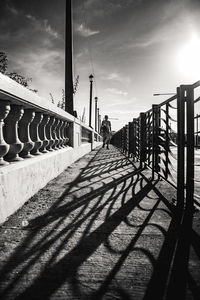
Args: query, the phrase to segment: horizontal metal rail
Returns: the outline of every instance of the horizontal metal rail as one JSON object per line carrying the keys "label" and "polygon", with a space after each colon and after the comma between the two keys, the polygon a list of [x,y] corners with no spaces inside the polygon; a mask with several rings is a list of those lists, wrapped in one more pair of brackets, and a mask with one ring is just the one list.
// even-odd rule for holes
{"label": "horizontal metal rail", "polygon": [[135,162],[139,162],[140,167],[146,166],[152,170],[152,178],[157,174],[177,189],[177,197],[179,205],[190,208],[195,203],[199,202],[200,188],[200,182],[196,177],[200,178],[200,95],[194,96],[200,86],[200,81],[190,85],[182,85],[177,88],[176,94],[159,104],[153,105],[148,111],[140,113],[139,117],[134,119],[113,135],[112,143],[118,147]]}

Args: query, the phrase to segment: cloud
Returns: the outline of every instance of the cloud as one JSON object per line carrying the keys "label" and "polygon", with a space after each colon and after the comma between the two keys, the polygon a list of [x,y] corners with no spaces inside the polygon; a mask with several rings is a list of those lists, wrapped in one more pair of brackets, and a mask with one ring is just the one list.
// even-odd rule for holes
{"label": "cloud", "polygon": [[113,72],[113,73],[108,74],[107,78],[105,79],[110,80],[114,80],[121,81],[121,78],[119,74]]}
{"label": "cloud", "polygon": [[123,83],[130,83],[130,77],[126,75],[118,73],[119,72],[112,72],[107,75],[104,74],[102,77],[102,79],[112,81]]}
{"label": "cloud", "polygon": [[44,21],[43,19],[43,24],[46,32],[50,34],[51,36],[55,38],[59,38],[59,34],[52,28],[50,24],[49,24],[47,19],[45,19]]}
{"label": "cloud", "polygon": [[[10,28],[14,27],[15,31],[18,29],[17,26],[22,27],[23,21],[27,20],[31,22],[34,27],[31,27],[31,30],[43,31],[47,33],[52,37],[57,39],[58,38],[60,37],[58,33],[52,27],[47,19],[44,19],[40,20],[34,16],[30,14],[25,14],[24,11],[15,7],[9,2],[8,2],[6,6],[7,12],[12,15],[15,19],[15,20],[14,24],[12,24],[8,21],[7,23],[8,29],[10,25]],[[27,26],[28,28],[30,27],[28,23]],[[27,29],[27,28],[24,28],[24,32]],[[15,28],[14,26],[15,24]]]}
{"label": "cloud", "polygon": [[19,13],[19,12],[15,7],[10,5],[11,4],[7,4],[6,8],[7,8],[8,11],[12,13],[12,14],[17,16]]}
{"label": "cloud", "polygon": [[50,22],[46,19],[42,20],[39,20],[35,17],[29,14],[26,14],[25,17],[31,21],[35,26],[38,30],[43,30],[47,33],[54,38],[56,38],[56,39],[60,37],[58,33],[53,29],[49,23]]}
{"label": "cloud", "polygon": [[106,91],[112,94],[126,96],[128,95],[128,92],[124,91],[114,88],[109,88],[105,89],[108,90]]}
{"label": "cloud", "polygon": [[81,24],[77,26],[76,30],[81,36],[86,37],[87,37],[98,34],[100,31],[96,30],[98,31],[94,31],[90,29],[91,28],[85,26],[84,24]]}

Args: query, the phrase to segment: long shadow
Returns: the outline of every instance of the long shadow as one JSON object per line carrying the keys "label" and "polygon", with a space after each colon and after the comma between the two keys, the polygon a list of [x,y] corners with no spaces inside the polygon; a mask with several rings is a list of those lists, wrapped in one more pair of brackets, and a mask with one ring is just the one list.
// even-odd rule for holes
{"label": "long shadow", "polygon": [[[158,258],[154,267],[153,273],[148,285],[145,295],[143,299],[147,300],[154,299],[164,299],[168,300],[175,299],[199,299],[200,295],[200,289],[198,285],[192,277],[189,269],[190,251],[192,247],[196,248],[199,258],[200,256],[200,251],[198,247],[200,244],[200,238],[194,231],[192,228],[193,211],[184,209],[184,206],[178,205],[175,207],[167,201],[166,202],[160,191],[154,188],[155,193],[162,199],[167,207],[171,210],[172,218],[170,225],[166,234],[165,239]],[[192,293],[192,296],[188,295]]]}
{"label": "long shadow", "polygon": [[[99,247],[124,219],[133,209],[144,197],[152,188],[151,184],[148,184],[144,190],[138,193],[136,200],[131,198],[118,210],[113,214],[101,225],[95,230],[87,236],[81,239],[81,242],[76,245],[67,255],[56,264],[52,267],[48,265],[45,269],[30,287],[26,289],[26,291],[16,299],[21,299],[22,296],[25,299],[30,299],[32,295],[44,289],[44,287],[48,285],[48,290],[45,291],[45,297],[49,298],[65,281],[67,279],[72,277],[76,277],[77,272],[78,268],[89,256],[93,254],[95,250]],[[54,277],[54,282],[49,286],[48,284],[50,279],[48,279]],[[79,297],[82,295],[78,295]],[[62,267],[65,266],[65,268]]]}
{"label": "long shadow", "polygon": [[[87,299],[136,299],[186,299],[186,291],[187,285],[194,299],[199,299],[199,288],[195,278],[188,269],[189,257],[189,251],[191,244],[196,254],[200,259],[200,239],[198,235],[192,228],[192,216],[173,206],[157,186],[158,180],[152,180],[146,176],[145,170],[136,168],[117,150],[112,148],[111,152],[100,149],[91,153],[89,163],[83,167],[76,178],[68,184],[60,197],[56,199],[50,208],[40,216],[32,218],[25,230],[27,234],[25,238],[2,265],[0,279],[0,299],[4,300],[11,299]],[[153,272],[148,274],[149,278],[147,287],[137,295],[131,286],[127,288],[122,281],[126,282],[126,275],[116,286],[115,281],[128,259],[135,252],[147,258]],[[88,283],[83,288],[79,272],[82,267],[92,259],[96,258],[101,259],[97,255],[103,247],[106,256],[114,256],[114,261],[98,283],[94,285],[90,273],[84,275]],[[158,233],[163,241],[157,257],[145,242],[138,247],[138,243],[145,235],[146,230]],[[125,236],[129,233],[129,239],[121,249],[116,243],[112,244],[109,238],[119,229],[120,235]],[[154,221],[153,216],[159,212],[165,215],[170,224],[167,228]],[[141,215],[139,225],[134,220],[134,211],[138,216],[138,210]],[[144,203],[150,203],[147,209],[142,207]],[[132,273],[133,287],[135,279],[134,269]],[[131,236],[130,230],[134,230]],[[88,272],[87,267],[84,272]]]}
{"label": "long shadow", "polygon": [[[20,265],[22,260],[28,259],[29,261],[7,286],[3,290],[1,299],[6,298],[6,294],[15,287],[25,272],[27,272],[36,261],[38,261],[43,252],[50,248],[55,241],[59,239],[61,236],[65,236],[65,244],[73,234],[87,218],[93,214],[97,217],[98,211],[102,210],[109,202],[116,200],[120,193],[122,193],[126,190],[123,188],[116,194],[114,198],[112,196],[115,192],[116,186],[122,183],[125,185],[126,181],[134,176],[133,170],[127,175],[112,181],[111,183],[107,184],[103,182],[103,187],[93,191],[90,193],[82,196],[77,199],[73,199],[71,202],[61,206],[60,205],[71,189],[83,180],[83,175],[87,167],[86,167],[70,185],[60,198],[52,206],[50,210],[45,214],[32,220],[29,227],[30,232],[24,241],[15,251],[4,265],[1,271],[1,278],[2,282],[8,273],[19,265]],[[54,232],[69,214],[79,208],[81,208],[81,210],[76,216],[71,223],[62,230],[55,236],[51,236]],[[39,236],[40,232],[50,224],[52,224],[58,220],[58,222],[40,239],[37,238],[37,242],[32,245],[32,242],[35,237]],[[99,195],[99,199],[85,216],[83,215],[90,202],[98,197]],[[101,204],[102,198],[106,191],[110,190],[113,189],[112,193],[105,203]],[[93,162],[98,152],[90,162],[89,165]],[[96,218],[92,218],[91,225]],[[89,225],[86,232],[89,232]],[[44,239],[48,239],[47,243]]]}

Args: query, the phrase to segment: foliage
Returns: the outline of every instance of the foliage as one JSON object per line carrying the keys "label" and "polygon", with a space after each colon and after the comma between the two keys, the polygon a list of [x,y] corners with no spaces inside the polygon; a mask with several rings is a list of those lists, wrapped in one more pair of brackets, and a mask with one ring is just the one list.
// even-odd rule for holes
{"label": "foliage", "polygon": [[30,78],[25,78],[24,76],[20,75],[19,74],[15,72],[12,72],[8,74],[9,77],[25,87],[28,87],[29,86],[29,82],[33,80]]}
{"label": "foliage", "polygon": [[49,94],[51,99],[51,103],[54,104],[55,104],[55,102],[52,94],[50,92]]}
{"label": "foliage", "polygon": [[6,53],[2,52],[0,52],[0,72],[8,76],[15,81],[20,84],[32,91],[36,93],[39,92],[35,89],[31,89],[29,86],[29,82],[33,81],[32,80],[32,78],[27,78],[21,75],[14,71],[10,73],[7,72],[8,65],[8,61]]}
{"label": "foliage", "polygon": [[0,52],[0,72],[4,74],[5,74],[7,70],[8,62],[7,56],[4,52]]}
{"label": "foliage", "polygon": [[73,88],[73,93],[75,94],[77,91],[79,83],[79,75],[78,75],[75,80],[75,82]]}

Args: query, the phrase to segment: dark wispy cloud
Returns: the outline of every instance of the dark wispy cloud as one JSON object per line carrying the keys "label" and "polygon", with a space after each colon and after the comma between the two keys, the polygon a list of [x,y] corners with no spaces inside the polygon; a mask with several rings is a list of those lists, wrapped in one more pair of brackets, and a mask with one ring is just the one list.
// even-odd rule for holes
{"label": "dark wispy cloud", "polygon": [[[183,72],[176,62],[180,60],[180,54],[186,45],[190,43],[191,38],[195,33],[196,39],[200,38],[200,0],[194,0],[78,0],[73,0],[73,34],[74,54],[73,59],[74,76],[80,75],[78,90],[75,96],[75,105],[78,115],[82,113],[84,106],[88,112],[89,75],[94,72],[95,77],[94,94],[99,97],[99,101],[103,114],[109,113],[110,116],[120,118],[117,123],[113,124],[114,128],[120,127],[125,120],[129,121],[132,117],[136,117],[140,111],[148,109],[151,103],[159,100],[152,97],[153,93],[162,90],[173,92],[176,86],[187,80],[193,80],[200,79],[195,77],[198,72]],[[64,56],[65,0],[0,0],[0,39],[1,51],[8,53],[10,69],[14,69],[26,76],[33,78],[34,88],[38,89],[41,94],[47,96],[50,91],[57,97],[61,97],[61,90],[64,86]]]}
{"label": "dark wispy cloud", "polygon": [[[40,94],[47,97],[50,92],[54,93],[56,98],[60,97],[62,88],[64,88],[64,38],[61,33],[56,30],[50,22],[52,21],[46,16],[42,17],[38,15],[33,15],[34,11],[29,11],[20,6],[15,5],[15,1],[4,1],[4,6],[2,5],[0,24],[0,39],[1,51],[5,51],[7,53],[9,62],[9,70],[13,70],[25,76],[30,77],[33,79],[34,88],[38,89]],[[52,91],[52,87],[54,87],[54,91]]]}

